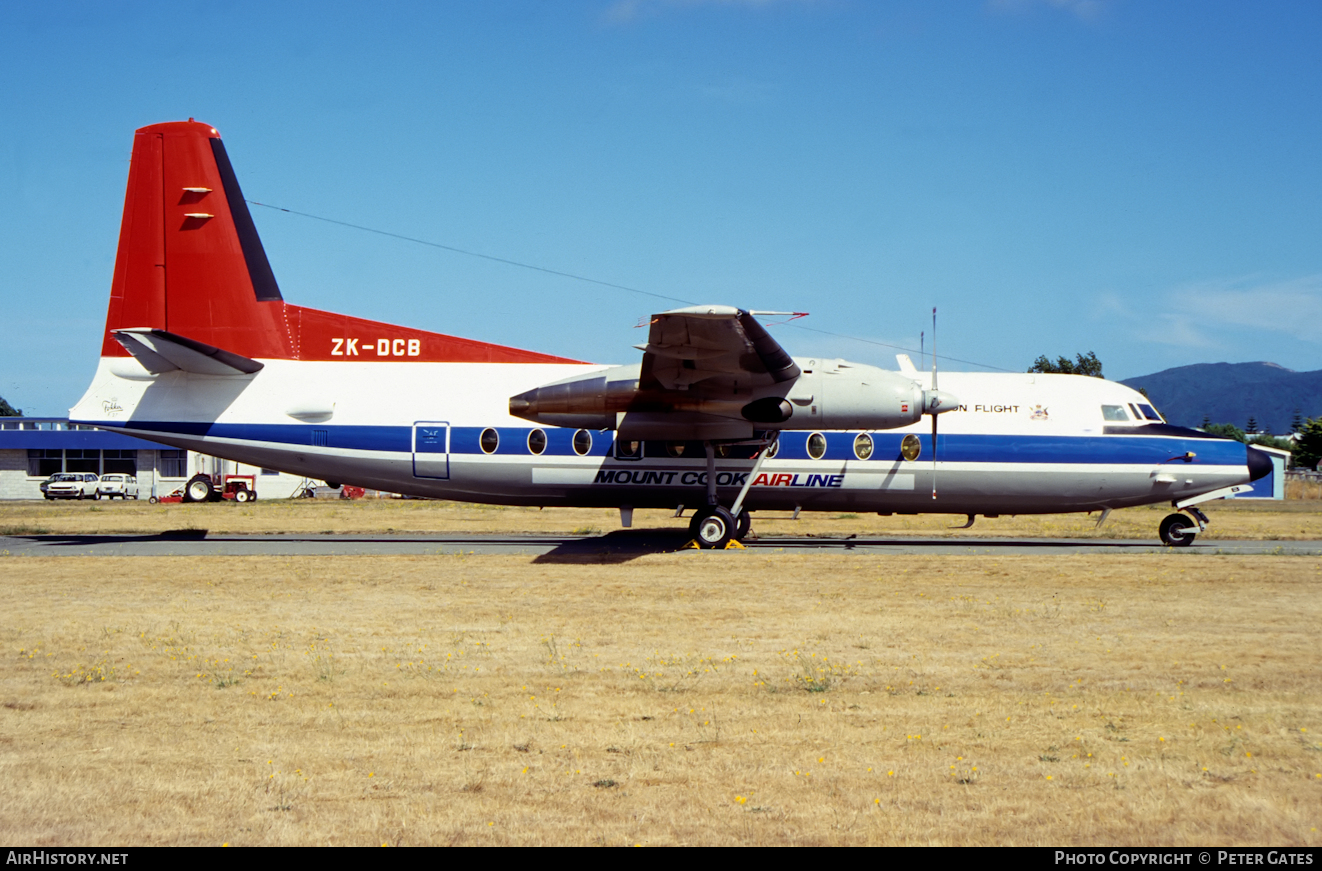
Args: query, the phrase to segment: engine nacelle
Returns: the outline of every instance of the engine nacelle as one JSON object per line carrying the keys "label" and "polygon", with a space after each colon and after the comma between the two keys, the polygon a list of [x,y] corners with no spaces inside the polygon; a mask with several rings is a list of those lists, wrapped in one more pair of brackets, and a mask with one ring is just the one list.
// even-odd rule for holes
{"label": "engine nacelle", "polygon": [[794,414],[776,428],[793,430],[820,429],[836,430],[841,429],[885,430],[908,426],[918,421],[924,413],[939,413],[958,407],[958,400],[948,393],[923,389],[911,376],[867,365],[838,360],[798,361],[804,371],[787,395]]}
{"label": "engine nacelle", "polygon": [[796,360],[803,372],[793,381],[769,385],[743,394],[698,382],[687,390],[639,389],[640,366],[623,366],[599,371],[538,387],[510,398],[510,414],[544,425],[593,429],[615,429],[622,426],[630,430],[629,438],[674,438],[683,431],[721,433],[713,438],[748,438],[755,430],[784,430],[847,429],[886,430],[912,425],[924,414],[936,414],[958,407],[958,400],[946,392],[925,390],[908,375],[861,364],[815,360]]}

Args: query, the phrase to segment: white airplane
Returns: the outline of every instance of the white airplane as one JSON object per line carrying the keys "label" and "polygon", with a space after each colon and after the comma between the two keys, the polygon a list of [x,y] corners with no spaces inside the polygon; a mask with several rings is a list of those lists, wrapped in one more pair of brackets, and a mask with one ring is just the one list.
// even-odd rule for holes
{"label": "white airplane", "polygon": [[[1078,375],[943,373],[921,373],[901,354],[899,372],[833,359],[791,358],[749,311],[715,304],[655,314],[639,364],[609,367],[295,306],[284,302],[218,132],[191,120],[137,130],[100,362],[92,384],[70,413],[71,420],[262,467],[404,494],[508,505],[619,507],[625,527],[636,508],[692,508],[691,530],[700,547],[719,548],[748,534],[750,511],[762,509],[961,514],[970,526],[976,516],[1100,511],[1170,501],[1178,511],[1161,522],[1160,537],[1170,545],[1187,545],[1209,522],[1198,505],[1239,492],[1272,470],[1268,455],[1237,442],[1166,424],[1142,395],[1120,384]],[[199,475],[185,487],[192,500],[210,496],[211,481]]]}

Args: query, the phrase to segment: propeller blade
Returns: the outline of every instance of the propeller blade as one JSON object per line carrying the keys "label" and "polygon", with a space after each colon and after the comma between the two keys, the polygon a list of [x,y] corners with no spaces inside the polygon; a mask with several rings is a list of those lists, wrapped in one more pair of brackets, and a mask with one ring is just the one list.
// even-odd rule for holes
{"label": "propeller blade", "polygon": [[938,373],[936,342],[936,315],[937,309],[934,307],[932,311],[933,331],[933,355],[932,378],[932,388],[934,392],[938,389],[937,377]]}
{"label": "propeller blade", "polygon": [[936,485],[937,467],[937,446],[938,424],[938,414],[932,414],[932,447],[933,467],[932,490],[932,500],[937,499],[937,489]]}
{"label": "propeller blade", "polygon": [[[932,419],[932,448],[933,466],[932,489],[932,499],[937,500],[937,453],[938,415],[933,408]],[[933,356],[932,379],[932,391],[935,396],[938,390],[938,371],[936,341],[936,307],[932,309],[933,332]]]}

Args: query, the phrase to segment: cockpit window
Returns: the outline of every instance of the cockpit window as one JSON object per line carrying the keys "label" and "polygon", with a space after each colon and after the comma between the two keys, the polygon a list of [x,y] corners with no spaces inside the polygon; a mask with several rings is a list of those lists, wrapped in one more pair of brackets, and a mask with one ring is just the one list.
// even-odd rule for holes
{"label": "cockpit window", "polygon": [[1102,412],[1105,421],[1128,421],[1130,419],[1123,406],[1117,405],[1102,405]]}
{"label": "cockpit window", "polygon": [[1146,404],[1139,404],[1138,408],[1142,412],[1144,417],[1148,420],[1156,422],[1162,422],[1162,418],[1158,413],[1153,406]]}

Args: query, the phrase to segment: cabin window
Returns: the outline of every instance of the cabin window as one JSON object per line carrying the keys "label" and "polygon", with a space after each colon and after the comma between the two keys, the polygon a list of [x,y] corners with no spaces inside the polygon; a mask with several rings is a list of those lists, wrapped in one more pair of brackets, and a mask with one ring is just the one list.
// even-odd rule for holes
{"label": "cabin window", "polygon": [[779,451],[779,442],[778,438],[772,442],[766,449],[766,459],[774,459]]}
{"label": "cabin window", "polygon": [[528,433],[527,443],[529,451],[534,455],[539,455],[543,454],[547,446],[547,437],[545,433],[542,429],[534,429]]}
{"label": "cabin window", "polygon": [[1124,407],[1119,405],[1101,405],[1104,420],[1109,421],[1119,421],[1128,422],[1130,419]]}
{"label": "cabin window", "polygon": [[674,458],[678,458],[682,457],[687,446],[685,442],[671,441],[666,443],[666,451],[668,456]]}
{"label": "cabin window", "polygon": [[643,454],[643,442],[638,440],[625,440],[617,437],[615,444],[615,454],[617,459],[634,460],[641,459]]}
{"label": "cabin window", "polygon": [[820,433],[812,433],[807,440],[807,452],[810,458],[816,460],[821,459],[825,454],[827,445],[826,438]]}
{"label": "cabin window", "polygon": [[487,454],[491,454],[495,452],[499,445],[499,437],[497,431],[491,428],[486,428],[481,432],[479,443],[483,452]]}
{"label": "cabin window", "polygon": [[917,459],[921,452],[921,442],[918,436],[911,433],[904,436],[901,445],[901,456],[907,461],[911,462]]}
{"label": "cabin window", "polygon": [[575,432],[572,443],[575,453],[581,456],[587,455],[591,449],[592,445],[592,436],[590,432],[584,429],[580,429]]}
{"label": "cabin window", "polygon": [[1158,422],[1162,422],[1162,418],[1152,405],[1145,404],[1139,404],[1139,408],[1143,415],[1148,420]]}
{"label": "cabin window", "polygon": [[853,447],[855,455],[859,460],[865,460],[869,459],[873,452],[874,447],[872,438],[868,434],[864,433],[859,435],[855,438]]}

